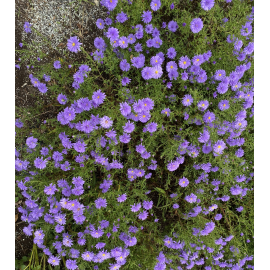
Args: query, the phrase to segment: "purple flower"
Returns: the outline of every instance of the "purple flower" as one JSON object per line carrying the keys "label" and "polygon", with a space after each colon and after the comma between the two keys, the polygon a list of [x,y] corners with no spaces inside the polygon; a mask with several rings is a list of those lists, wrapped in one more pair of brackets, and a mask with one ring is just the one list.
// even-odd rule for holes
{"label": "purple flower", "polygon": [[127,195],[125,194],[121,194],[123,195],[119,195],[119,197],[117,199],[118,202],[123,202],[127,199]]}
{"label": "purple flower", "polygon": [[167,115],[169,117],[170,116],[170,112],[171,112],[169,108],[165,108],[165,109],[161,111],[161,113]]}
{"label": "purple flower", "polygon": [[80,51],[80,45],[82,45],[82,43],[80,43],[77,36],[73,36],[75,37],[70,37],[70,38],[67,42],[67,47],[69,51],[76,53],[79,51]]}
{"label": "purple flower", "polygon": [[107,128],[106,129],[111,127],[113,123],[113,121],[107,116],[105,116],[101,118],[100,120],[100,124],[103,128]]}
{"label": "purple flower", "polygon": [[161,65],[163,61],[162,60],[158,55],[151,57],[150,62],[150,63],[153,67],[157,65]]}
{"label": "purple flower", "polygon": [[186,177],[182,177],[184,178],[179,179],[179,184],[181,187],[185,187],[188,186],[189,182],[189,181]]}
{"label": "purple flower", "polygon": [[128,18],[126,14],[122,11],[122,12],[117,14],[116,19],[118,22],[123,23],[127,20],[128,20]]}
{"label": "purple flower", "polygon": [[125,86],[129,84],[130,82],[132,80],[127,77],[123,77],[122,81],[121,82],[123,86]]}
{"label": "purple flower", "polygon": [[168,58],[173,59],[175,58],[176,54],[177,54],[175,49],[172,47],[171,47],[167,50],[167,54]]}
{"label": "purple flower", "polygon": [[47,159],[43,160],[43,157],[39,158],[37,157],[34,161],[34,163],[35,167],[39,169],[43,169],[45,168],[47,164],[47,160],[45,160]]}
{"label": "purple flower", "polygon": [[106,208],[107,204],[107,203],[106,199],[101,198],[97,198],[99,199],[95,200],[95,205],[97,209],[100,209],[102,207]]}
{"label": "purple flower", "polygon": [[170,161],[172,162],[168,163],[167,168],[169,171],[174,171],[179,167],[179,163],[175,161]]}
{"label": "purple flower", "polygon": [[102,104],[106,96],[104,93],[102,93],[100,89],[96,91],[95,91],[92,96],[92,99],[95,104],[98,105]]}
{"label": "purple flower", "polygon": [[224,149],[225,149],[226,145],[223,140],[218,140],[213,146],[213,148],[214,152],[218,154],[222,154]]}
{"label": "purple flower", "polygon": [[75,150],[80,153],[86,152],[85,151],[86,144],[83,142],[77,141],[79,142],[77,142],[73,144],[74,150]]}
{"label": "purple flower", "polygon": [[201,7],[206,11],[208,11],[212,9],[215,3],[215,0],[202,0],[201,3]]}
{"label": "purple flower", "polygon": [[241,148],[240,148],[235,152],[235,156],[240,158],[241,157],[244,155],[244,150]]}
{"label": "purple flower", "polygon": [[119,43],[120,48],[123,48],[124,49],[128,47],[128,43],[129,43],[128,39],[126,37],[122,36],[121,38],[120,36]]}
{"label": "purple flower", "polygon": [[99,29],[104,29],[104,20],[99,18],[98,20],[97,18],[96,25]]}
{"label": "purple flower", "polygon": [[185,199],[187,202],[192,203],[196,202],[197,198],[197,196],[195,194],[191,193],[191,194],[185,197]]}
{"label": "purple flower", "polygon": [[[142,50],[142,45],[139,43],[137,43],[134,47],[135,51],[137,52],[141,52]],[[135,58],[134,56],[133,60]]]}
{"label": "purple flower", "polygon": [[140,210],[141,206],[141,203],[136,204],[138,205],[134,204],[135,205],[129,205],[131,206],[131,210],[132,212],[136,212]]}
{"label": "purple flower", "polygon": [[76,270],[78,267],[76,263],[76,260],[73,260],[69,259],[66,261],[66,265],[67,269],[72,270]]}
{"label": "purple flower", "polygon": [[215,220],[219,220],[223,217],[222,216],[221,214],[217,214],[215,217]]}
{"label": "purple flower", "polygon": [[117,28],[111,27],[109,28],[108,29],[107,34],[106,34],[108,38],[112,41],[118,39],[119,35],[119,30]]}
{"label": "purple flower", "polygon": [[150,6],[153,11],[157,11],[161,6],[161,1],[159,0],[152,0],[150,4]]}
{"label": "purple flower", "polygon": [[122,115],[126,117],[127,115],[131,113],[131,109],[130,105],[126,102],[122,103],[120,103],[120,111]]}
{"label": "purple flower", "polygon": [[206,100],[202,100],[204,101],[199,101],[197,105],[200,111],[204,111],[208,108],[209,104],[210,103]]}
{"label": "purple flower", "polygon": [[138,217],[140,220],[145,220],[147,218],[148,214],[148,212],[144,210],[144,211],[139,214]]}
{"label": "purple flower", "polygon": [[215,114],[211,112],[210,113],[209,111],[205,113],[203,117],[203,121],[206,123],[212,123],[215,119]]}
{"label": "purple flower", "polygon": [[142,17],[142,21],[145,23],[150,23],[152,19],[152,16],[151,11],[143,11],[143,13],[141,17]]}
{"label": "purple flower", "polygon": [[191,95],[189,94],[188,94],[184,96],[182,100],[182,104],[185,106],[189,106],[193,103],[193,99]]}
{"label": "purple flower", "polygon": [[56,69],[60,69],[61,68],[61,64],[60,61],[55,61],[54,64],[54,68]]}
{"label": "purple flower", "polygon": [[24,27],[25,32],[27,33],[31,33],[31,26],[29,22],[25,22]]}
{"label": "purple flower", "polygon": [[240,195],[241,194],[243,190],[239,185],[235,185],[234,187],[231,187],[230,191],[232,195]]}
{"label": "purple flower", "polygon": [[230,108],[229,101],[227,100],[221,100],[218,105],[218,108],[222,111],[226,110]]}
{"label": "purple flower", "polygon": [[177,71],[177,63],[176,65],[175,61],[169,61],[166,65],[166,71],[169,72],[173,71],[173,70]]}
{"label": "purple flower", "polygon": [[38,139],[37,139],[32,136],[33,137],[28,137],[26,140],[26,144],[29,148],[34,149],[36,147]]}
{"label": "purple flower", "polygon": [[181,74],[181,79],[185,81],[188,79],[188,73],[184,72],[182,73]]}
{"label": "purple flower", "polygon": [[179,207],[179,205],[177,204],[173,204],[173,208],[176,209],[180,208]]}
{"label": "purple flower", "polygon": [[106,0],[103,2],[105,7],[110,11],[114,10],[117,5],[118,1],[119,0]]}
{"label": "purple flower", "polygon": [[161,65],[154,65],[156,66],[152,67],[153,74],[153,78],[156,79],[160,78],[161,77],[163,73]]}
{"label": "purple flower", "polygon": [[150,210],[151,209],[153,205],[153,201],[143,201],[143,208],[146,210]]}
{"label": "purple flower", "polygon": [[168,24],[168,29],[172,32],[176,32],[177,28],[178,30],[178,26],[177,22],[173,21],[170,21]]}
{"label": "purple flower", "polygon": [[196,18],[192,20],[190,26],[190,28],[193,33],[197,33],[201,31],[203,27],[203,23],[201,19],[200,18]]}
{"label": "purple flower", "polygon": [[152,78],[153,78],[154,72],[152,68],[150,67],[147,67],[143,68],[141,72],[143,79],[148,80]]}
{"label": "purple flower", "polygon": [[129,133],[133,132],[135,128],[135,126],[133,122],[132,124],[129,120],[123,127],[124,132]]}
{"label": "purple flower", "polygon": [[45,194],[50,195],[54,195],[57,190],[58,190],[55,185],[56,184],[52,184],[52,182],[49,186],[45,186],[44,191]]}
{"label": "purple flower", "polygon": [[204,61],[203,55],[197,55],[193,57],[192,61],[194,66],[200,66]]}
{"label": "purple flower", "polygon": [[145,123],[151,118],[151,115],[149,111],[144,111],[140,112],[138,116],[139,116],[139,118],[140,122]]}
{"label": "purple flower", "polygon": [[66,96],[61,93],[61,94],[58,95],[57,100],[60,104],[65,105],[67,101],[68,100]]}
{"label": "purple flower", "polygon": [[126,59],[122,60],[120,63],[120,67],[122,71],[129,71],[130,67],[130,65],[127,61]]}

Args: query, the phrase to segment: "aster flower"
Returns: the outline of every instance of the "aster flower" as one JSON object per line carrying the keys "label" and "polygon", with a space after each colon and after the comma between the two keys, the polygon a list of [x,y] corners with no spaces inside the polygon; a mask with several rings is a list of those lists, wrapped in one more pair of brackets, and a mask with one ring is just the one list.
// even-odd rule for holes
{"label": "aster flower", "polygon": [[138,217],[140,220],[145,220],[147,218],[148,214],[148,212],[144,210],[144,211],[139,214]]}
{"label": "aster flower", "polygon": [[222,218],[222,215],[220,214],[216,214],[215,219],[215,220],[219,220],[218,221]]}
{"label": "aster flower", "polygon": [[141,203],[136,204],[138,205],[134,204],[135,205],[129,205],[131,206],[131,210],[132,212],[136,212],[140,210],[141,206]]}
{"label": "aster flower", "polygon": [[215,119],[215,114],[211,112],[210,113],[209,111],[205,113],[203,117],[203,121],[206,123],[212,123]]}
{"label": "aster flower", "polygon": [[125,86],[129,84],[130,82],[132,80],[127,77],[123,77],[122,81],[121,82],[123,86]]}
{"label": "aster flower", "polygon": [[172,70],[176,70],[177,72],[177,65],[175,61],[169,61],[166,65],[166,70],[167,72],[171,72]]}
{"label": "aster flower", "polygon": [[232,195],[240,195],[241,194],[243,190],[239,185],[234,185],[236,186],[231,187],[230,191]]}
{"label": "aster flower", "polygon": [[179,167],[179,163],[175,161],[172,161],[168,163],[167,168],[169,171],[174,171]]}
{"label": "aster flower", "polygon": [[177,28],[178,30],[178,26],[177,22],[173,21],[170,21],[168,24],[168,29],[172,32],[176,32]]}
{"label": "aster flower", "polygon": [[161,1],[159,0],[152,0],[150,4],[150,6],[153,11],[157,11],[161,6]]}
{"label": "aster flower", "polygon": [[190,26],[190,28],[193,33],[197,33],[201,31],[203,27],[203,23],[201,19],[200,18],[196,18],[192,20]]}
{"label": "aster flower", "polygon": [[143,13],[141,17],[142,17],[142,21],[145,23],[150,23],[152,19],[152,16],[151,11],[143,11]]}
{"label": "aster flower", "polygon": [[100,89],[96,91],[95,91],[92,96],[92,99],[95,104],[98,105],[102,104],[106,96],[104,93],[102,93]]}
{"label": "aster flower", "polygon": [[43,160],[43,157],[39,158],[38,157],[34,160],[34,164],[36,168],[40,169],[44,169],[46,166],[48,161],[46,160],[48,159]]}
{"label": "aster flower", "polygon": [[241,148],[240,148],[235,152],[235,156],[239,158],[243,156],[244,154],[244,150]]}
{"label": "aster flower", "polygon": [[156,66],[152,67],[153,78],[156,79],[160,78],[161,77],[163,73],[161,65],[154,65]]}
{"label": "aster flower", "polygon": [[111,41],[114,40],[118,39],[119,35],[119,31],[118,29],[113,27],[109,27],[107,32],[106,34],[107,36]]}
{"label": "aster flower", "polygon": [[66,260],[66,265],[67,269],[72,270],[76,270],[78,267],[76,263],[76,260],[73,260],[70,259]]}
{"label": "aster flower", "polygon": [[113,123],[113,121],[107,116],[105,116],[101,118],[100,120],[100,124],[103,128],[107,128],[106,129],[111,127]]}
{"label": "aster flower", "polygon": [[168,58],[173,59],[175,58],[176,54],[177,54],[175,49],[172,47],[171,47],[167,50],[167,54]]}
{"label": "aster flower", "polygon": [[229,101],[227,100],[221,100],[218,105],[218,108],[222,111],[229,109],[230,105],[229,106]]}
{"label": "aster flower", "polygon": [[25,22],[24,27],[25,32],[27,33],[31,33],[31,26],[29,22]]}
{"label": "aster flower", "polygon": [[50,256],[48,259],[48,263],[54,266],[55,266],[59,265],[60,261],[60,258],[55,256]]}
{"label": "aster flower", "polygon": [[191,63],[190,59],[186,56],[182,56],[179,61],[179,67],[185,69],[189,67]]}
{"label": "aster flower", "polygon": [[151,209],[153,205],[153,201],[143,201],[143,208],[147,210],[150,210]]}
{"label": "aster flower", "polygon": [[118,1],[119,0],[104,0],[104,2],[103,2],[105,7],[110,11],[114,10],[117,5]]}
{"label": "aster flower", "polygon": [[32,136],[30,138],[29,136],[26,140],[26,144],[30,149],[34,149],[36,147],[38,139],[37,139]]}
{"label": "aster flower", "polygon": [[127,199],[127,195],[125,194],[121,194],[123,195],[119,195],[117,199],[118,202],[123,202]]}
{"label": "aster flower", "polygon": [[[134,47],[135,51],[137,52],[141,52],[142,50],[142,45],[139,43],[137,43]],[[133,60],[135,58],[134,56]]]}
{"label": "aster flower", "polygon": [[168,118],[170,116],[170,112],[171,112],[169,108],[165,108],[165,109],[161,111],[161,114],[163,114],[167,115]]}
{"label": "aster flower", "polygon": [[96,26],[100,29],[104,29],[104,20],[102,19],[97,19],[96,24]]}
{"label": "aster flower", "polygon": [[120,69],[123,71],[129,71],[130,67],[130,65],[127,61],[126,59],[125,59],[121,61],[120,64]]}
{"label": "aster flower", "polygon": [[185,199],[187,202],[192,203],[196,202],[197,198],[197,196],[195,194],[191,193],[191,194],[185,197]]}
{"label": "aster flower", "polygon": [[213,0],[202,0],[201,3],[202,10],[203,9],[206,11],[208,11],[212,9],[215,3],[215,1]]}
{"label": "aster flower", "polygon": [[57,190],[58,190],[55,185],[56,184],[52,184],[52,182],[49,186],[45,186],[44,191],[45,194],[50,195],[54,195]]}
{"label": "aster flower", "polygon": [[141,74],[143,78],[143,79],[148,80],[152,78],[153,78],[154,72],[152,68],[150,67],[144,67],[142,70]]}
{"label": "aster flower", "polygon": [[222,154],[224,149],[225,149],[226,145],[223,140],[218,140],[213,146],[213,148],[214,152],[218,154]]}
{"label": "aster flower", "polygon": [[179,184],[181,187],[185,187],[188,186],[189,182],[189,181],[186,177],[182,177],[184,178],[179,179]]}
{"label": "aster flower", "polygon": [[123,135],[119,136],[119,141],[123,143],[129,143],[131,139],[130,134],[124,133]]}
{"label": "aster flower", "polygon": [[126,102],[122,103],[120,103],[120,111],[122,115],[126,117],[127,115],[131,113],[131,109],[130,105]]}
{"label": "aster flower", "polygon": [[100,209],[102,207],[106,208],[107,204],[107,203],[106,199],[101,198],[97,198],[99,199],[95,200],[95,205],[97,209]]}
{"label": "aster flower", "polygon": [[183,107],[184,106],[189,106],[193,103],[193,99],[191,95],[189,94],[188,94],[184,96],[182,100]]}
{"label": "aster flower", "polygon": [[61,68],[61,64],[60,61],[55,61],[54,64],[54,68],[56,69],[60,69]]}
{"label": "aster flower", "polygon": [[127,20],[128,20],[128,18],[126,14],[122,11],[122,12],[117,14],[116,19],[118,22],[123,23]]}
{"label": "aster flower", "polygon": [[80,43],[77,36],[73,36],[75,37],[70,37],[70,38],[67,42],[67,47],[69,51],[76,53],[79,51],[80,51],[80,45],[81,47],[82,43]]}
{"label": "aster flower", "polygon": [[204,61],[203,55],[195,55],[192,60],[193,65],[196,66],[200,66]]}

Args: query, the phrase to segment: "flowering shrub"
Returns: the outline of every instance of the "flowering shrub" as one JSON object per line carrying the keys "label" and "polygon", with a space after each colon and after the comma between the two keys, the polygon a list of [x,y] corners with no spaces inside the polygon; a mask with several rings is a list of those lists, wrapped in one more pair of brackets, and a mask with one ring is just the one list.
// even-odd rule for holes
{"label": "flowering shrub", "polygon": [[[16,150],[15,168],[17,172],[17,185],[25,199],[25,208],[19,207],[23,220],[29,223],[24,229],[25,234],[34,236],[34,243],[47,255],[48,263],[59,268],[62,261],[67,269],[223,269],[240,269],[253,268],[253,107],[254,84],[253,79],[253,7],[245,1],[220,1],[208,0],[173,3],[165,0],[133,1],[102,0],[100,4],[109,10],[107,20],[97,19],[97,27],[104,30],[104,36],[94,39],[95,51],[89,55],[78,37],[74,36],[67,40],[67,50],[61,59],[39,65],[35,75],[30,75],[31,83],[44,95],[48,95],[59,108],[56,118],[48,119],[37,127],[27,128],[27,120],[16,119],[17,144],[25,144],[20,152]],[[83,62],[72,62],[72,54],[82,54]],[[25,31],[31,34],[31,24],[25,23]]]}

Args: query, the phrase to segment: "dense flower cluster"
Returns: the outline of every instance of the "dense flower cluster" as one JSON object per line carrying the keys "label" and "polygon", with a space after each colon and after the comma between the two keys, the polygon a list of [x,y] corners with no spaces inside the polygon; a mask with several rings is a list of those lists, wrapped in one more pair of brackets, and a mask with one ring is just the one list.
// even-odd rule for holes
{"label": "dense flower cluster", "polygon": [[[246,201],[251,201],[253,172],[251,141],[252,129],[254,82],[249,73],[252,67],[254,48],[252,25],[254,10],[239,31],[239,36],[228,35],[224,42],[227,52],[233,54],[231,67],[218,62],[218,46],[203,46],[204,49],[189,50],[174,42],[183,30],[194,41],[208,31],[208,17],[218,9],[214,0],[200,0],[201,13],[190,21],[189,28],[184,29],[187,23],[171,16],[166,22],[158,22],[157,17],[166,7],[172,15],[179,8],[177,3],[171,3],[167,8],[161,0],[152,0],[139,15],[137,25],[123,28],[131,22],[132,14],[126,12],[126,6],[135,5],[132,1],[101,0],[100,4],[108,9],[109,18],[96,20],[96,27],[104,32],[104,36],[94,38],[95,50],[86,64],[79,64],[74,68],[61,59],[51,62],[51,72],[29,76],[32,85],[42,93],[48,95],[55,90],[55,99],[59,108],[56,119],[48,120],[53,128],[45,135],[29,132],[22,143],[25,147],[15,148],[15,170],[19,173],[17,185],[25,199],[25,207],[19,207],[22,220],[29,224],[23,228],[25,235],[34,235],[34,242],[48,257],[48,263],[53,266],[60,265],[61,258],[65,258],[66,269],[75,269],[90,266],[94,269],[119,269],[143,253],[139,245],[156,248],[147,259],[135,263],[143,269],[190,269],[203,266],[207,270],[218,267],[235,270],[240,269],[254,257],[242,253],[238,235],[229,235],[230,222],[226,215],[232,213],[246,222]],[[77,36],[67,39],[67,48],[70,54],[84,51]],[[57,88],[48,82],[57,81],[64,73],[72,78],[67,87]],[[27,129],[26,120],[21,116],[15,120],[16,132],[22,132]],[[26,22],[24,28],[26,33],[31,33],[31,25]],[[94,83],[95,76],[102,78],[104,85]],[[55,238],[48,243],[45,236],[50,232]],[[171,220],[164,226],[165,215]],[[241,259],[237,260],[235,254],[241,252]],[[70,94],[69,88],[75,88],[74,95]],[[114,65],[113,75],[108,69]],[[223,19],[221,28],[228,21]],[[98,70],[103,63],[107,67]],[[254,268],[251,264],[245,268]]]}

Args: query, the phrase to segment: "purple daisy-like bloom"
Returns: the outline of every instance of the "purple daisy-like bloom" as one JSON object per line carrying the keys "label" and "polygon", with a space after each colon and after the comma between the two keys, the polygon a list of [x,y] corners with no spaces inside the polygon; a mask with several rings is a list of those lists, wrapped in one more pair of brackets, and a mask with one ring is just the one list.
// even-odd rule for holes
{"label": "purple daisy-like bloom", "polygon": [[204,130],[203,133],[200,133],[200,137],[198,139],[199,142],[204,143],[208,142],[210,138],[210,135],[208,131],[206,130]]}
{"label": "purple daisy-like bloom", "polygon": [[127,20],[128,20],[128,18],[126,14],[122,11],[122,12],[117,14],[116,19],[118,22],[123,23]]}
{"label": "purple daisy-like bloom", "polygon": [[152,16],[151,11],[144,11],[141,17],[142,17],[142,21],[145,23],[150,23],[152,19]]}
{"label": "purple daisy-like bloom", "polygon": [[241,148],[240,148],[235,152],[235,156],[240,158],[241,157],[244,155],[244,150]]}
{"label": "purple daisy-like bloom", "polygon": [[165,109],[161,111],[161,113],[167,115],[169,117],[170,116],[170,112],[171,112],[169,108],[165,108]]}
{"label": "purple daisy-like bloom", "polygon": [[229,88],[229,85],[226,83],[222,82],[221,81],[217,87],[217,91],[219,94],[223,94],[227,92]]}
{"label": "purple daisy-like bloom", "polygon": [[94,253],[89,251],[84,251],[86,252],[82,253],[81,258],[82,256],[83,260],[88,261],[92,261],[92,260],[94,257]]}
{"label": "purple daisy-like bloom", "polygon": [[215,119],[215,114],[213,112],[209,112],[209,111],[205,113],[203,117],[203,121],[206,123],[212,123]]}
{"label": "purple daisy-like bloom", "polygon": [[193,103],[193,99],[191,95],[189,94],[188,94],[184,96],[182,100],[183,107],[184,106],[189,106]]}
{"label": "purple daisy-like bloom", "polygon": [[120,67],[122,71],[129,71],[130,67],[130,65],[127,61],[126,59],[122,60],[120,63]]}
{"label": "purple daisy-like bloom", "polygon": [[82,43],[80,43],[77,36],[73,36],[75,37],[70,37],[70,38],[67,42],[67,47],[69,51],[76,53],[79,51],[80,51],[80,45],[81,47]]}
{"label": "purple daisy-like bloom", "polygon": [[52,184],[52,182],[49,186],[45,186],[44,191],[45,194],[50,195],[54,195],[57,190],[58,190],[55,185],[56,184]]}
{"label": "purple daisy-like bloom", "polygon": [[33,137],[28,137],[26,140],[26,144],[29,148],[34,149],[36,147],[38,139],[37,139],[32,136]]}
{"label": "purple daisy-like bloom", "polygon": [[98,105],[102,104],[106,96],[104,93],[102,93],[100,89],[96,91],[95,91],[92,96],[92,99],[95,104]]}
{"label": "purple daisy-like bloom", "polygon": [[156,66],[152,67],[153,74],[153,78],[156,79],[160,78],[161,77],[163,73],[161,65],[154,65]]}
{"label": "purple daisy-like bloom", "polygon": [[197,33],[201,31],[203,27],[203,22],[200,18],[196,18],[192,20],[190,26],[190,28],[193,33]]}
{"label": "purple daisy-like bloom", "polygon": [[61,94],[58,95],[57,100],[60,104],[65,105],[67,101],[68,100],[66,96],[61,93]]}
{"label": "purple daisy-like bloom", "polygon": [[220,220],[222,218],[222,214],[216,214],[215,219],[216,220]]}
{"label": "purple daisy-like bloom", "polygon": [[100,209],[102,207],[106,208],[107,204],[107,203],[106,199],[101,198],[97,198],[99,199],[95,200],[95,205],[97,209]]}
{"label": "purple daisy-like bloom", "polygon": [[241,206],[235,209],[239,212],[242,212],[244,210],[243,206]]}
{"label": "purple daisy-like bloom", "polygon": [[43,160],[43,157],[39,158],[38,157],[34,160],[34,164],[36,168],[40,169],[44,169],[46,167],[47,163],[47,159]]}
{"label": "purple daisy-like bloom", "polygon": [[140,220],[145,220],[147,217],[148,216],[148,212],[145,210],[139,214],[138,217]]}
{"label": "purple daisy-like bloom", "polygon": [[157,11],[161,6],[161,1],[159,0],[152,0],[150,4],[150,6],[153,11]]}
{"label": "purple daisy-like bloom", "polygon": [[177,22],[173,21],[170,21],[168,24],[168,29],[172,32],[176,32],[177,28],[178,30],[178,26]]}
{"label": "purple daisy-like bloom", "polygon": [[215,80],[220,81],[221,81],[226,77],[226,73],[225,70],[218,70],[216,71],[214,76]]}
{"label": "purple daisy-like bloom", "polygon": [[74,150],[80,153],[81,153],[85,152],[86,144],[83,142],[77,141],[79,142],[74,143],[73,146]]}
{"label": "purple daisy-like bloom", "polygon": [[169,72],[173,70],[177,71],[177,65],[175,61],[169,61],[166,65],[166,71]]}
{"label": "purple daisy-like bloom", "polygon": [[100,120],[100,124],[103,128],[107,128],[106,129],[111,127],[113,123],[113,121],[107,116],[105,116],[101,118]]}
{"label": "purple daisy-like bloom", "polygon": [[119,36],[119,30],[117,28],[111,27],[109,28],[108,29],[108,30],[106,34],[107,36],[110,40],[114,40],[118,38]]}
{"label": "purple daisy-like bloom", "polygon": [[238,195],[242,194],[243,189],[238,185],[234,185],[236,186],[231,187],[230,191],[232,195]]}
{"label": "purple daisy-like bloom", "polygon": [[127,77],[124,77],[121,82],[123,86],[125,86],[129,84],[130,82],[132,80]]}
{"label": "purple daisy-like bloom", "polygon": [[221,100],[218,105],[218,108],[222,111],[226,110],[230,108],[229,101],[227,100]]}
{"label": "purple daisy-like bloom", "polygon": [[56,69],[60,69],[61,68],[61,64],[60,61],[55,61],[54,64],[54,68]]}
{"label": "purple daisy-like bloom", "polygon": [[153,201],[143,201],[143,208],[146,210],[150,210],[153,206]]}
{"label": "purple daisy-like bloom", "polygon": [[191,194],[185,197],[185,199],[187,202],[192,203],[196,202],[197,198],[197,196],[195,194],[191,193]]}
{"label": "purple daisy-like bloom", "polygon": [[130,134],[124,133],[123,135],[119,136],[119,141],[123,143],[129,143],[129,142],[131,139]]}
{"label": "purple daisy-like bloom", "polygon": [[213,148],[214,152],[218,154],[222,154],[224,149],[225,149],[226,145],[223,140],[218,140],[213,146]]}
{"label": "purple daisy-like bloom", "polygon": [[120,103],[120,111],[122,115],[126,117],[127,115],[131,113],[131,109],[130,105],[126,102],[122,103]]}
{"label": "purple daisy-like bloom", "polygon": [[163,61],[162,60],[158,55],[151,57],[150,62],[150,63],[153,67],[157,65],[161,65]]}
{"label": "purple daisy-like bloom", "polygon": [[117,5],[118,1],[119,0],[104,0],[103,3],[106,8],[110,11],[114,10]]}
{"label": "purple daisy-like bloom", "polygon": [[100,29],[104,29],[104,24],[105,24],[103,19],[99,19],[101,18],[97,19],[96,24],[96,26]]}
{"label": "purple daisy-like bloom", "polygon": [[167,50],[167,54],[168,58],[173,59],[174,59],[177,53],[175,49],[176,48],[171,47]]}
{"label": "purple daisy-like bloom", "polygon": [[76,260],[74,260],[68,259],[66,262],[66,268],[70,270],[76,270],[78,267],[76,263]]}
{"label": "purple daisy-like bloom", "polygon": [[189,181],[186,177],[182,177],[184,178],[179,179],[179,184],[181,187],[185,187],[188,186],[189,182]]}
{"label": "purple daisy-like bloom", "polygon": [[124,49],[128,47],[128,43],[129,43],[128,39],[125,37],[123,36],[119,38],[119,46]]}
{"label": "purple daisy-like bloom", "polygon": [[215,3],[215,0],[202,0],[201,3],[201,7],[206,11],[208,11],[212,9]]}
{"label": "purple daisy-like bloom", "polygon": [[143,111],[139,113],[138,118],[139,116],[139,121],[143,123],[146,123],[151,117],[151,115],[149,111]]}
{"label": "purple daisy-like bloom", "polygon": [[145,27],[145,29],[146,33],[151,34],[153,32],[153,28],[152,24],[147,24]]}
{"label": "purple daisy-like bloom", "polygon": [[[134,47],[135,51],[137,52],[141,52],[142,50],[142,45],[139,43],[137,43]],[[133,60],[135,58],[134,56]]]}
{"label": "purple daisy-like bloom", "polygon": [[199,101],[197,105],[200,111],[204,111],[208,108],[209,104],[210,103],[206,100],[202,100],[204,101]]}
{"label": "purple daisy-like bloom", "polygon": [[194,66],[200,66],[204,61],[203,55],[197,55],[193,57],[192,62]]}
{"label": "purple daisy-like bloom", "polygon": [[188,79],[188,73],[184,72],[182,73],[181,74],[181,79],[185,81]]}
{"label": "purple daisy-like bloom", "polygon": [[121,194],[123,195],[119,195],[119,197],[117,199],[118,202],[123,202],[127,199],[127,195],[125,194]]}
{"label": "purple daisy-like bloom", "polygon": [[254,50],[254,42],[250,42],[244,49],[244,53],[248,54],[252,54]]}
{"label": "purple daisy-like bloom", "polygon": [[170,161],[172,162],[168,163],[167,168],[169,171],[176,171],[174,170],[178,169],[179,165],[179,163],[175,161]]}
{"label": "purple daisy-like bloom", "polygon": [[31,26],[29,22],[25,22],[24,27],[25,32],[27,33],[31,33]]}
{"label": "purple daisy-like bloom", "polygon": [[192,64],[191,63],[190,59],[186,56],[182,56],[179,61],[179,67],[183,69],[189,68],[188,67]]}
{"label": "purple daisy-like bloom", "polygon": [[177,204],[173,204],[173,208],[176,209],[180,208],[179,207],[179,205]]}
{"label": "purple daisy-like bloom", "polygon": [[140,210],[141,206],[141,203],[136,204],[138,205],[134,204],[135,205],[129,205],[131,206],[131,210],[132,212],[136,212]]}
{"label": "purple daisy-like bloom", "polygon": [[153,78],[154,73],[152,68],[150,67],[146,67],[142,69],[141,74],[143,78],[143,79],[148,80],[152,78]]}
{"label": "purple daisy-like bloom", "polygon": [[129,120],[123,127],[124,132],[129,133],[133,132],[135,128],[135,126],[133,122],[132,124]]}
{"label": "purple daisy-like bloom", "polygon": [[60,261],[60,258],[55,256],[50,256],[48,259],[48,263],[54,266],[55,266],[59,265]]}
{"label": "purple daisy-like bloom", "polygon": [[158,127],[157,123],[151,122],[153,123],[149,123],[146,127],[147,131],[149,131],[151,133],[155,132],[157,129],[157,125]]}

